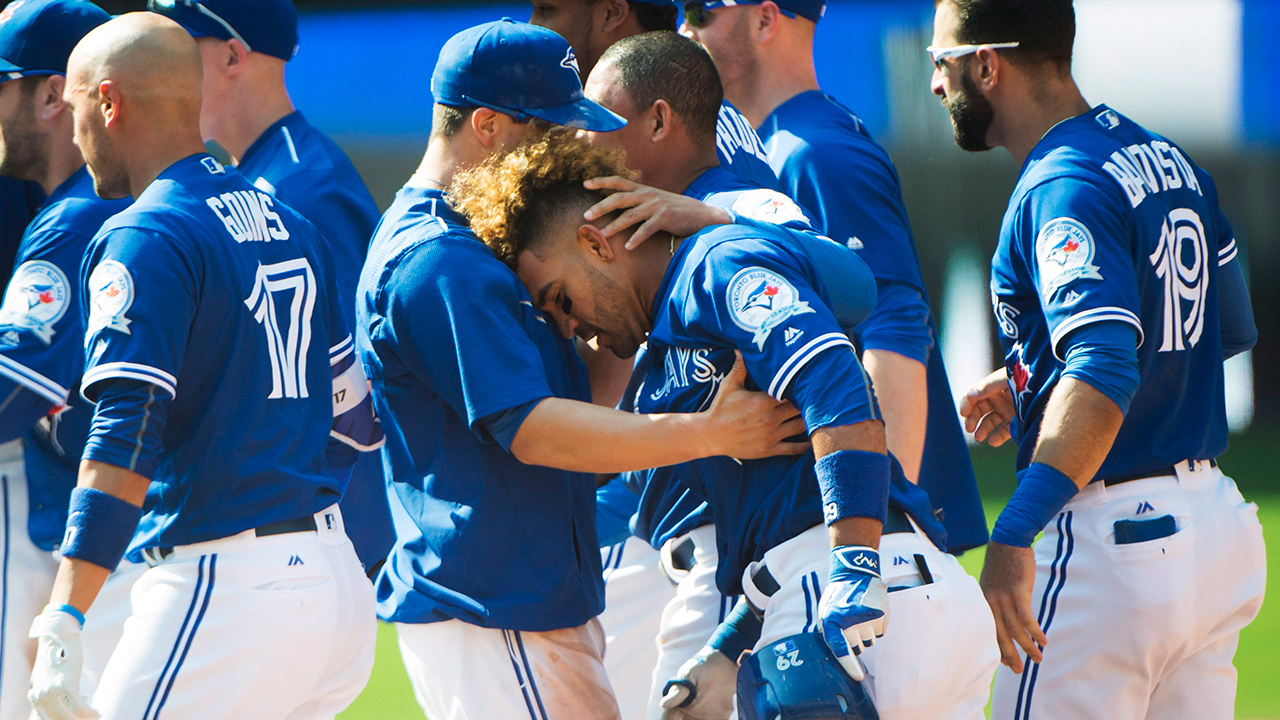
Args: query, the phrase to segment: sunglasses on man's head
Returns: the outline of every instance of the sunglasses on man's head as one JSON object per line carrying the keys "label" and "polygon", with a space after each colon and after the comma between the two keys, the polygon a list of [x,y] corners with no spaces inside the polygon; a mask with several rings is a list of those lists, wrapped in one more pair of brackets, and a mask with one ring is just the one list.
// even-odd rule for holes
{"label": "sunglasses on man's head", "polygon": [[973,54],[984,48],[997,49],[1010,49],[1019,47],[1019,42],[968,44],[951,47],[941,48],[930,46],[926,49],[930,55],[933,63],[938,70],[942,70],[944,61]]}
{"label": "sunglasses on man's head", "polygon": [[[710,21],[712,9],[707,7],[706,2],[698,2],[686,2],[684,6],[684,11],[685,21],[690,27],[699,28],[706,26]],[[795,13],[785,10],[780,10],[784,16],[791,18],[796,18]]]}

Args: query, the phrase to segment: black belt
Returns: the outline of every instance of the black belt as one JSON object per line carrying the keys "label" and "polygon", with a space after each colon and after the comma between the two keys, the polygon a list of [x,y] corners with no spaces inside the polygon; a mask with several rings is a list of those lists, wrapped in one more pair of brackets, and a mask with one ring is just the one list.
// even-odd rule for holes
{"label": "black belt", "polygon": [[[1171,466],[1159,470],[1107,479],[1102,480],[1104,486],[1109,487],[1134,481],[1159,477],[1176,476],[1176,466]],[[1217,468],[1218,464],[1214,458],[1206,462],[1213,468]],[[1206,461],[1195,461],[1198,463]]]}
{"label": "black belt", "polygon": [[[905,512],[899,509],[890,507],[882,531],[882,536],[900,533],[915,533],[914,528]],[[752,581],[756,588],[767,597],[771,597],[780,589],[780,585],[772,575],[767,566],[762,564],[752,576]],[[926,584],[932,583],[932,577],[923,562],[923,556],[916,555],[922,576],[926,578]]]}
{"label": "black belt", "polygon": [[[262,537],[301,532],[314,532],[318,530],[313,514],[304,517],[290,520],[267,524],[254,529],[255,536]],[[142,553],[144,560],[149,566],[154,567],[173,555],[176,550],[171,546],[143,548]]]}

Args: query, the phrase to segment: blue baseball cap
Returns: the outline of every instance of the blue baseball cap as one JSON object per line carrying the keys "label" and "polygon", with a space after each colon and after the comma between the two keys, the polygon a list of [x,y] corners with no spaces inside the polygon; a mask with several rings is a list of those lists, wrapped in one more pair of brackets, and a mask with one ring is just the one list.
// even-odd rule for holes
{"label": "blue baseball cap", "polygon": [[293,58],[298,46],[298,12],[289,0],[148,0],[148,9],[171,19],[181,25],[194,37],[210,37],[222,40],[237,39],[248,49],[288,61]]}
{"label": "blue baseball cap", "polygon": [[0,13],[0,82],[29,76],[65,74],[68,59],[75,46],[88,32],[111,19],[110,15],[93,3],[82,0],[13,0]]}
{"label": "blue baseball cap", "polygon": [[624,119],[584,97],[576,56],[568,42],[554,31],[505,18],[464,30],[451,38],[442,49],[430,83],[435,103],[457,107],[486,107],[525,122],[533,117],[555,124],[597,132],[609,132],[626,126]]}
{"label": "blue baseball cap", "polygon": [[[816,23],[823,17],[826,7],[826,0],[773,0],[783,13],[792,17],[799,16],[810,20]],[[761,4],[762,0],[710,0],[699,2],[686,2],[685,5],[699,4],[708,9],[751,4]]]}

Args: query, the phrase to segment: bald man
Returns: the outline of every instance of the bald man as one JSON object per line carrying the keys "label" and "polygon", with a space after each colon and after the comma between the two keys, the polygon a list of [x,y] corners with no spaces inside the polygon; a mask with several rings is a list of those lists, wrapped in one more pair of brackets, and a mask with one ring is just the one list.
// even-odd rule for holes
{"label": "bald man", "polygon": [[[134,197],[133,206],[106,223],[85,252],[86,365],[81,393],[96,406],[61,549],[63,555],[49,605],[31,626],[39,645],[29,698],[44,718],[139,717],[230,718],[334,717],[362,690],[373,664],[374,597],[343,526],[337,503],[344,489],[325,458],[332,426],[374,431],[364,378],[354,360],[327,250],[314,226],[205,153],[199,129],[201,68],[196,44],[178,24],[155,14],[134,13],[114,19],[86,35],[70,56],[65,98],[73,110],[75,134],[100,197]],[[80,627],[104,580],[126,553],[150,566],[132,589],[132,612],[91,704],[79,693]],[[351,441],[370,445],[377,439],[363,435]]]}

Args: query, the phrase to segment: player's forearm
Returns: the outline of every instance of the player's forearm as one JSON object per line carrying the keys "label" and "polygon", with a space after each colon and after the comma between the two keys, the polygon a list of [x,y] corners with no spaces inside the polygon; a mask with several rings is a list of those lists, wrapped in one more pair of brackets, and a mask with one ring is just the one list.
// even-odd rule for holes
{"label": "player's forearm", "polygon": [[[815,456],[820,459],[837,452],[851,450],[884,455],[887,451],[885,428],[881,421],[869,420],[854,425],[820,428],[811,435]],[[883,523],[878,519],[866,517],[846,517],[828,524],[831,547],[850,545],[878,548]]]}
{"label": "player's forearm", "polygon": [[925,442],[928,412],[928,396],[926,368],[924,364],[900,354],[886,350],[868,349],[862,359],[866,372],[870,376],[884,421],[888,449],[899,461],[907,478],[913,483],[917,482]]}
{"label": "player's forearm", "polygon": [[579,472],[596,473],[616,473],[672,465],[718,454],[709,444],[703,414],[638,415],[565,399],[549,398],[540,403],[525,419],[511,444],[511,452],[521,462]]}
{"label": "player's forearm", "polygon": [[1082,489],[1094,478],[1110,450],[1125,417],[1119,406],[1109,397],[1085,382],[1068,377],[1061,380],[1054,389],[1045,410],[1038,441],[1032,461],[1051,466],[1071,479]]}
{"label": "player's forearm", "polygon": [[[77,557],[64,557],[60,565],[50,599],[52,605],[69,604],[82,613],[87,612],[112,569]],[[145,477],[120,467],[92,460],[85,460],[81,464],[77,487],[91,489],[108,495],[140,508],[143,504],[150,481]],[[76,528],[73,532],[81,531],[73,517],[68,524]],[[82,542],[93,543],[96,538],[86,537]],[[124,528],[131,534],[136,528],[136,520],[133,528]]]}

